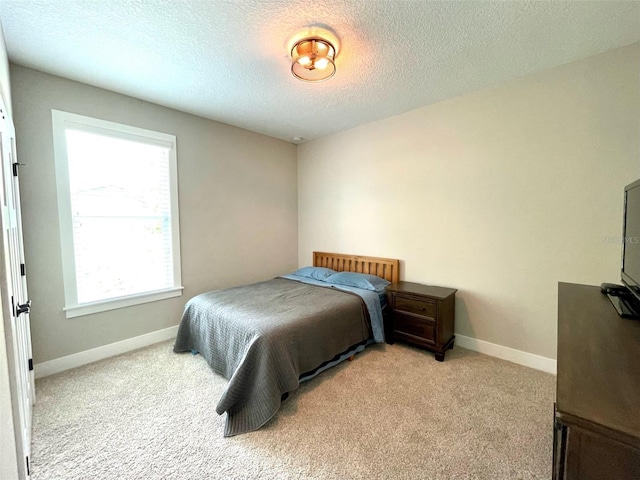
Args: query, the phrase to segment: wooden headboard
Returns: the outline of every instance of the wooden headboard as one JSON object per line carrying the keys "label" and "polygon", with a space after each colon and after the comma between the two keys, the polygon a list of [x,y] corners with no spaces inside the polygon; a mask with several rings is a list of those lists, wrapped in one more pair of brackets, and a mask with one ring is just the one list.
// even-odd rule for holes
{"label": "wooden headboard", "polygon": [[386,258],[362,256],[321,252],[313,252],[313,266],[330,268],[337,271],[342,271],[355,272],[375,275],[383,278],[393,283],[399,281],[399,260]]}

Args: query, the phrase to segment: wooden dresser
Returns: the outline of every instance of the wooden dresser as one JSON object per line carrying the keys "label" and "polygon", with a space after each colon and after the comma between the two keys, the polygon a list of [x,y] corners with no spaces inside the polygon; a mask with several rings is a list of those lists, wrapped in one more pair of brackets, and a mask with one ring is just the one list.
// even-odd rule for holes
{"label": "wooden dresser", "polygon": [[385,335],[388,343],[392,344],[397,338],[434,351],[436,360],[443,361],[446,350],[453,347],[454,331],[455,289],[420,284],[409,282],[398,282],[390,285],[386,288],[390,313],[387,317],[385,328]]}
{"label": "wooden dresser", "polygon": [[557,384],[554,431],[553,480],[625,480],[640,479],[640,321],[619,317],[607,297],[600,293],[599,287],[560,283],[558,294],[558,333]]}

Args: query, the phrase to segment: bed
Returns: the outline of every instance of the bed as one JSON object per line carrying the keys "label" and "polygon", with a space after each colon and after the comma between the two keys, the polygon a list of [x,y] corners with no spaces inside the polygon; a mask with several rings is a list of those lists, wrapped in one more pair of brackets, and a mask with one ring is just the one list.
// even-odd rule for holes
{"label": "bed", "polygon": [[231,436],[259,429],[277,413],[283,397],[297,389],[300,383],[353,356],[371,343],[384,341],[383,309],[385,284],[399,280],[399,261],[395,259],[318,252],[314,252],[312,266],[267,281],[204,293],[193,298],[186,304],[173,351],[200,353],[215,372],[229,380],[215,410],[219,414],[227,413],[224,435]]}

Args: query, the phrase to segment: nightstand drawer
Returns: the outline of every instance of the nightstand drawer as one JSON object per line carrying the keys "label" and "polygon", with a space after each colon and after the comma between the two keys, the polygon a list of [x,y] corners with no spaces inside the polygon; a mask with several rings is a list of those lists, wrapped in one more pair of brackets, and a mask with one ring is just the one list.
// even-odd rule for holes
{"label": "nightstand drawer", "polygon": [[435,322],[422,318],[416,317],[412,315],[408,315],[395,311],[393,315],[393,330],[415,336],[430,342],[435,342]]}
{"label": "nightstand drawer", "polygon": [[428,300],[415,298],[402,295],[394,294],[394,303],[393,307],[394,309],[429,317],[435,319],[436,317],[436,303]]}

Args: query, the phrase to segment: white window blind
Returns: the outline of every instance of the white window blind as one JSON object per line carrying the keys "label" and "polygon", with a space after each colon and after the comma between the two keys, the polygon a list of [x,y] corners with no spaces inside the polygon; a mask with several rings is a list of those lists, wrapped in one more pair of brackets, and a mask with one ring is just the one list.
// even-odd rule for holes
{"label": "white window blind", "polygon": [[175,160],[175,137],[168,135],[67,113],[54,111],[54,134],[65,283],[66,310],[69,317],[175,296],[181,293],[180,279],[176,165]]}

